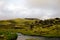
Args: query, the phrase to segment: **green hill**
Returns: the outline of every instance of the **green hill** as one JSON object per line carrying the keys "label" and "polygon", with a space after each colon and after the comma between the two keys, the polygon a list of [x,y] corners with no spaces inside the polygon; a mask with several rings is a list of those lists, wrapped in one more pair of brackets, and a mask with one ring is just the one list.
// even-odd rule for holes
{"label": "green hill", "polygon": [[30,19],[24,19],[16,18],[18,19],[6,20],[0,20],[0,31],[8,31],[17,33],[18,32],[26,35],[39,36],[52,37],[60,37],[60,18],[49,19],[45,20],[38,20],[40,19],[37,20],[33,19],[32,21],[30,17]]}

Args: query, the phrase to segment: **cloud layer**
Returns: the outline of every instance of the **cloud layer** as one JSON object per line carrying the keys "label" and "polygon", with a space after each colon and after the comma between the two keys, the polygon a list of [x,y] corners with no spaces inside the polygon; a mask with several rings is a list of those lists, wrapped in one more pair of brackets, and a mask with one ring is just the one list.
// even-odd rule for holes
{"label": "cloud layer", "polygon": [[3,20],[1,19],[6,19],[19,18],[23,18],[28,17],[31,18],[29,17],[36,18],[45,19],[49,18],[60,17],[60,7],[59,3],[60,5],[60,0],[0,0],[0,19]]}

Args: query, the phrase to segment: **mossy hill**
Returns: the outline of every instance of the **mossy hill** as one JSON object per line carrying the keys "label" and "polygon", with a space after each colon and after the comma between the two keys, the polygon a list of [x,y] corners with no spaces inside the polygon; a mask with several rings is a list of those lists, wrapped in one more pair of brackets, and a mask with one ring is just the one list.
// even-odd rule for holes
{"label": "mossy hill", "polygon": [[0,20],[0,31],[3,31],[8,32],[6,31],[17,33],[21,33],[25,35],[40,36],[49,37],[60,37],[60,18],[49,19],[43,20],[39,20],[41,19],[35,20],[36,19],[31,20],[31,17],[29,21],[29,19],[25,19],[17,18],[18,19],[6,20]]}

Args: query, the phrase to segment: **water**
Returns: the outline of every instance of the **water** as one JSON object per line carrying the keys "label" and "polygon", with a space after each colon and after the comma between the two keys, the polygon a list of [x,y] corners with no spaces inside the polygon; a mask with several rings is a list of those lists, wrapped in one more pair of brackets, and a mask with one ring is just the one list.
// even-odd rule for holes
{"label": "water", "polygon": [[33,39],[44,40],[60,40],[60,38],[51,38],[43,37],[31,36],[22,35],[21,33],[17,33],[18,35],[18,36],[17,40],[24,40],[32,38]]}

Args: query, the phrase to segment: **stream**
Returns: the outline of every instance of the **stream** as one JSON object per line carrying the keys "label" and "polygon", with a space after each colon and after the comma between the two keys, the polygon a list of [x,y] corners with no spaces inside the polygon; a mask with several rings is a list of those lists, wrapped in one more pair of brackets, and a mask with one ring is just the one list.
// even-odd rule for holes
{"label": "stream", "polygon": [[60,38],[50,38],[44,37],[32,36],[22,35],[21,33],[17,33],[18,35],[18,36],[17,40],[24,40],[32,38],[33,39],[44,40],[60,40]]}

